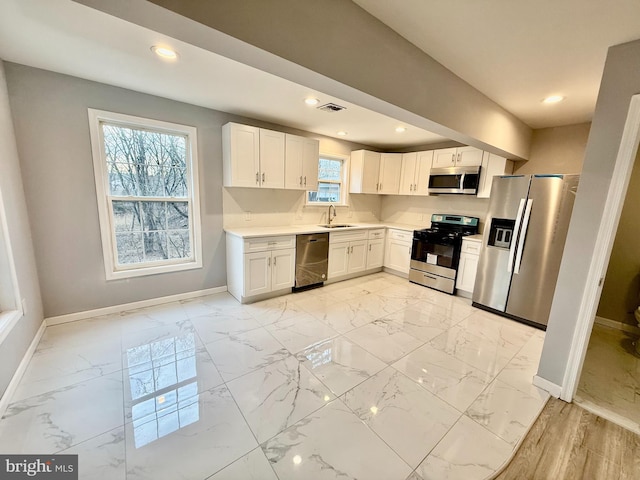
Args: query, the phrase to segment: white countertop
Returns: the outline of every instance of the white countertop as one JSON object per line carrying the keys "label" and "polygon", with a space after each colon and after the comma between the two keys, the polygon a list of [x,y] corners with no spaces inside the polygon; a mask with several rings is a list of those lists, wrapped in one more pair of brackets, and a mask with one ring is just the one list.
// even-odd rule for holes
{"label": "white countertop", "polygon": [[225,227],[224,231],[229,234],[243,238],[304,234],[310,233],[337,232],[348,230],[382,228],[390,228],[412,232],[418,229],[428,228],[425,226],[389,223],[347,223],[350,227],[338,228],[327,228],[316,225],[300,225],[249,227]]}
{"label": "white countertop", "polygon": [[477,234],[473,235],[465,236],[463,239],[463,241],[467,240],[469,241],[482,242],[483,238],[483,235],[481,234]]}

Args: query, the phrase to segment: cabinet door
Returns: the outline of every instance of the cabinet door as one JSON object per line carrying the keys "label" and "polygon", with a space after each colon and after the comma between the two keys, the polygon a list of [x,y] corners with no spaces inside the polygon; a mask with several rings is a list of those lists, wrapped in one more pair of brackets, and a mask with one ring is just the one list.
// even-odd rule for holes
{"label": "cabinet door", "polygon": [[459,147],[457,150],[456,166],[481,166],[482,162],[483,151],[474,147]]}
{"label": "cabinet door", "polygon": [[410,264],[411,246],[408,242],[390,239],[388,245],[389,246],[386,265],[389,268],[405,273],[409,274]]}
{"label": "cabinet door", "polygon": [[364,154],[362,168],[362,193],[379,193],[380,161],[380,153],[365,151]]}
{"label": "cabinet door", "polygon": [[380,169],[379,188],[378,193],[385,194],[398,194],[399,190],[401,169],[402,165],[402,154],[390,153],[382,153],[380,161]]}
{"label": "cabinet door", "polygon": [[435,150],[433,154],[433,168],[454,167],[457,153],[457,148],[448,148],[444,149]]}
{"label": "cabinet door", "polygon": [[261,186],[267,188],[284,188],[284,183],[285,171],[284,167],[285,161],[285,133],[273,131],[270,130],[260,129],[260,156]]}
{"label": "cabinet door", "polygon": [[348,252],[350,244],[347,241],[342,243],[338,243],[330,244],[328,258],[328,279],[330,279],[348,274]]}
{"label": "cabinet door", "polygon": [[260,178],[259,147],[260,143],[259,128],[233,123],[229,123],[223,127],[224,182],[224,186],[253,187],[260,187]]}
{"label": "cabinet door", "polygon": [[366,270],[367,250],[367,243],[366,239],[361,241],[356,241],[350,242],[349,246],[348,261],[348,273],[354,273]]}
{"label": "cabinet door", "polygon": [[401,177],[399,191],[399,195],[413,195],[416,183],[415,178],[417,158],[417,152],[413,152],[402,154]]}
{"label": "cabinet door", "polygon": [[457,274],[456,287],[457,289],[472,293],[473,292],[478,263],[479,256],[465,253],[461,253],[460,256],[459,265]]}
{"label": "cabinet door", "polygon": [[482,198],[489,198],[494,176],[507,175],[512,174],[512,163],[504,158],[484,151],[482,166],[480,174],[480,179],[477,197]]}
{"label": "cabinet door", "polygon": [[299,136],[287,134],[285,136],[285,188],[288,189],[303,190],[303,144],[304,138]]}
{"label": "cabinet door", "polygon": [[271,251],[260,252],[244,254],[244,297],[262,294],[271,291]]}
{"label": "cabinet door", "polygon": [[289,288],[294,285],[295,271],[295,249],[287,249],[283,250],[276,250],[272,251],[271,259],[271,271],[272,277],[271,286],[271,290],[275,291],[280,289]]}
{"label": "cabinet door", "polygon": [[382,267],[383,263],[384,255],[384,242],[383,238],[378,240],[368,240],[367,257],[367,261],[366,268],[370,269]]}
{"label": "cabinet door", "polygon": [[302,163],[303,189],[309,191],[317,191],[318,187],[319,148],[319,142],[316,140],[304,137],[303,142]]}
{"label": "cabinet door", "polygon": [[413,194],[416,195],[428,196],[428,190],[429,176],[432,164],[433,155],[433,151],[417,152],[416,172],[415,179],[415,185],[413,190]]}

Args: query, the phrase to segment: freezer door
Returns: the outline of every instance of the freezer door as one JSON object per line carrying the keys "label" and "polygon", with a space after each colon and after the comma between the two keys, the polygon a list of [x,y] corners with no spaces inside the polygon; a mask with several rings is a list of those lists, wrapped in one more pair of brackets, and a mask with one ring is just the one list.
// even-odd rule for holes
{"label": "freezer door", "polygon": [[514,271],[506,309],[506,313],[543,325],[547,325],[565,242],[579,177],[575,175],[556,176],[536,176],[532,178],[528,201],[530,210],[523,220],[523,229],[515,258]]}
{"label": "freezer door", "polygon": [[[511,269],[515,252],[515,241],[528,193],[531,176],[495,177],[492,184],[491,197],[487,218],[484,227],[483,246],[479,262],[473,294],[473,302],[504,312],[506,307],[511,277]],[[496,239],[496,231],[506,225],[511,225],[515,227],[512,233],[508,235],[508,242],[505,241],[504,230]],[[492,238],[492,224],[494,234]]]}

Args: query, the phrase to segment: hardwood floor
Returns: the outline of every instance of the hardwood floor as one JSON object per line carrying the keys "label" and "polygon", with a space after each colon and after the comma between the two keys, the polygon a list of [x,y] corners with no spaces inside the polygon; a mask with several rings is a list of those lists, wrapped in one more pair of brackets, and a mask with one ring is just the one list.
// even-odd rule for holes
{"label": "hardwood floor", "polygon": [[495,479],[500,480],[630,480],[640,478],[640,436],[591,413],[574,404],[569,404],[555,398],[551,398],[510,463]]}

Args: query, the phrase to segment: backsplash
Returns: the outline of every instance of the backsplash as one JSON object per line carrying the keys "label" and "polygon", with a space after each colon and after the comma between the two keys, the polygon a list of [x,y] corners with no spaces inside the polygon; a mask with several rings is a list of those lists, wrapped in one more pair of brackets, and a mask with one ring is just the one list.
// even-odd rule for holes
{"label": "backsplash", "polygon": [[478,217],[480,221],[479,229],[482,234],[489,203],[489,199],[478,198],[474,196],[454,195],[441,195],[437,196],[414,197],[410,196],[385,196],[382,201],[381,222],[387,222],[423,226],[427,228],[430,224],[431,215],[438,213],[457,214]]}
{"label": "backsplash", "polygon": [[[223,227],[253,227],[289,225],[319,224],[327,223],[328,206],[305,205],[305,192],[299,191],[251,188],[223,188]],[[336,223],[347,223],[351,222],[368,223],[379,222],[381,218],[381,198],[376,195],[349,195],[349,207],[341,206],[336,207],[337,216],[332,221]]]}

